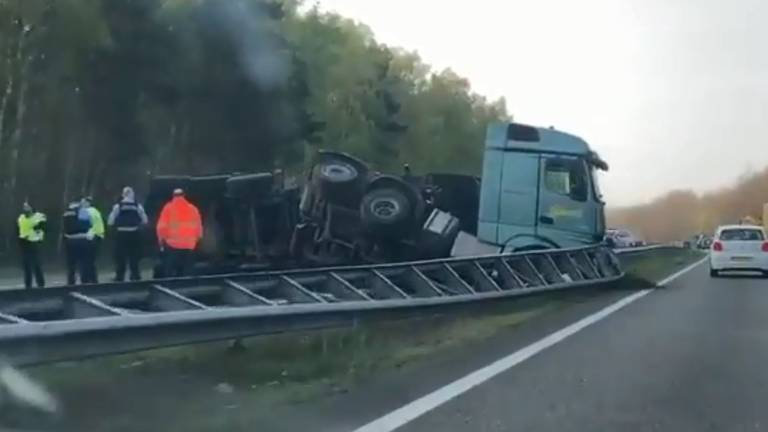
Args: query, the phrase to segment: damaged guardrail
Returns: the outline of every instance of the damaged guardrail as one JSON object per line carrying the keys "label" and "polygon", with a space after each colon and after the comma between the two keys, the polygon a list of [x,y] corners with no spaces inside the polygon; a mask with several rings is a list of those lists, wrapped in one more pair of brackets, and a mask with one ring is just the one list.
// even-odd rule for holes
{"label": "damaged guardrail", "polygon": [[52,288],[41,290],[9,290],[0,292],[0,354],[16,365],[28,365],[170,346],[275,333],[353,325],[364,320],[392,319],[518,296],[529,296],[608,283],[620,279],[623,274],[615,254],[603,245],[583,248],[529,252],[467,258],[453,258],[419,262],[247,274]]}

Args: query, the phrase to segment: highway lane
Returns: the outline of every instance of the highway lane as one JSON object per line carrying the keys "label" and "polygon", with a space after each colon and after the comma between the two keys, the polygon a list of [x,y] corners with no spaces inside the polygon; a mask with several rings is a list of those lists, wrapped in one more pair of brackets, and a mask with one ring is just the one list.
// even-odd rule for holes
{"label": "highway lane", "polygon": [[768,430],[768,411],[764,408],[768,397],[768,280],[751,278],[710,279],[705,264],[662,289],[655,291],[621,310],[403,426],[401,431],[599,431]]}

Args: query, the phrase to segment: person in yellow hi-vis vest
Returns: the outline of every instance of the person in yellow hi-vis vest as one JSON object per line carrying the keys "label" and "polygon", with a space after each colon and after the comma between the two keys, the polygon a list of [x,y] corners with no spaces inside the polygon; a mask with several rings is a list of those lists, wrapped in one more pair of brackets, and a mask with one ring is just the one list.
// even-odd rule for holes
{"label": "person in yellow hi-vis vest", "polygon": [[98,283],[98,272],[96,264],[101,243],[105,236],[105,226],[101,213],[96,207],[92,206],[93,199],[90,197],[86,197],[81,200],[81,206],[78,217],[89,222],[90,228],[86,234],[86,242],[84,247],[82,259],[83,265],[83,271],[81,277],[81,282],[85,284],[92,283]]}
{"label": "person in yellow hi-vis vest", "polygon": [[18,220],[18,234],[22,263],[24,274],[24,283],[26,288],[31,288],[33,276],[38,287],[43,289],[45,282],[40,257],[40,250],[44,237],[46,217],[43,213],[35,212],[31,205],[26,201],[23,206],[23,211]]}

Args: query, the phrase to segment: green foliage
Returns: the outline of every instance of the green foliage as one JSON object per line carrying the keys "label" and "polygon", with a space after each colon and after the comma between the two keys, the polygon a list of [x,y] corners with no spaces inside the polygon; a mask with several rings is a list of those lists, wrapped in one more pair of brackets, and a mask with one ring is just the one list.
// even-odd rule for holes
{"label": "green foliage", "polygon": [[[479,173],[484,130],[487,122],[507,117],[504,101],[490,102],[472,92],[467,81],[449,70],[434,73],[416,54],[378,43],[369,28],[337,15],[311,9],[302,11],[299,0],[8,0],[0,1],[0,198],[4,202],[0,217],[10,222],[25,198],[50,215],[60,214],[66,201],[84,193],[93,194],[105,208],[124,184],[134,184],[141,193],[151,174],[257,171],[278,167],[299,170],[317,148],[340,149],[370,161],[378,170],[395,171],[408,162],[416,172],[437,171]],[[11,229],[0,230],[0,252],[13,249]]]}

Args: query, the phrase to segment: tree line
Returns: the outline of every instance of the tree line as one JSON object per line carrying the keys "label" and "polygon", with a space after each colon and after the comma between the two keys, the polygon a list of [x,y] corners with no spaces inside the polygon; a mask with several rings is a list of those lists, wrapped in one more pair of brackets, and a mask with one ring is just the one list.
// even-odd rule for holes
{"label": "tree line", "polygon": [[631,228],[647,239],[655,241],[672,241],[681,240],[700,233],[711,235],[719,225],[736,224],[749,219],[760,223],[763,218],[763,207],[768,201],[768,166],[761,171],[743,175],[735,184],[715,191],[699,194],[689,190],[672,191],[644,205],[613,209],[608,212],[608,222],[614,226]]}
{"label": "tree line", "polygon": [[5,228],[0,231],[0,256],[15,251],[13,222],[24,199],[51,216],[50,232],[58,230],[57,217],[70,199],[91,194],[104,210],[111,204],[123,185],[130,184],[143,193],[152,174],[205,174],[258,171],[277,168],[300,173],[316,148],[330,148],[354,153],[385,172],[408,162],[415,171],[480,172],[483,137],[487,122],[508,118],[504,100],[491,101],[471,91],[469,82],[450,70],[434,71],[415,53],[379,43],[367,27],[335,14],[304,6],[297,0],[0,0],[0,203],[0,214]]}

